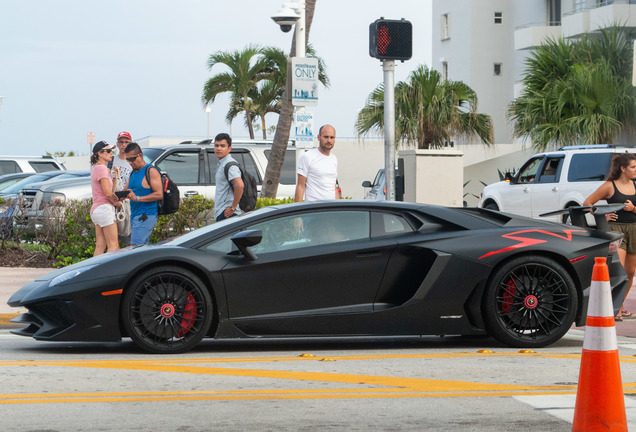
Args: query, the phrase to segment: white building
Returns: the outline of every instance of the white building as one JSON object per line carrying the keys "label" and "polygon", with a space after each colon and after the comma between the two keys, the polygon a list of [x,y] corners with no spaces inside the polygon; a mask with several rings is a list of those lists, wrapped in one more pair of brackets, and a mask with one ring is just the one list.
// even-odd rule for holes
{"label": "white building", "polygon": [[531,49],[538,46],[547,39],[560,37],[571,38],[615,24],[636,27],[636,0],[433,0],[432,21],[433,25],[432,50],[433,68],[441,72],[446,79],[465,82],[477,93],[479,104],[478,111],[491,116],[494,124],[496,149],[491,150],[497,157],[486,161],[481,156],[471,161],[471,152],[477,155],[481,152],[461,142],[455,143],[457,148],[464,152],[464,180],[471,183],[464,188],[468,194],[467,201],[472,205],[471,196],[480,194],[481,182],[490,183],[498,180],[498,171],[518,168],[533,152],[529,143],[514,142],[512,125],[508,123],[506,116],[508,105],[521,90],[520,80],[525,67],[524,62]]}
{"label": "white building", "polygon": [[464,82],[476,91],[479,101],[479,111],[491,115],[495,124],[495,143],[513,143],[512,128],[506,120],[507,106],[520,90],[520,81],[524,67],[524,61],[530,49],[538,46],[547,39],[560,37],[571,38],[615,24],[636,27],[636,0],[433,0],[433,29],[432,48],[433,68],[439,70],[447,79]]}

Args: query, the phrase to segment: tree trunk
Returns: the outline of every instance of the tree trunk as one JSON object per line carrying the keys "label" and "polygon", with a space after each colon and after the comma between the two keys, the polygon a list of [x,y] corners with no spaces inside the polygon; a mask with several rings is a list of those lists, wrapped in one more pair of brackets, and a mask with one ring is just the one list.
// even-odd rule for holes
{"label": "tree trunk", "polygon": [[261,116],[262,127],[263,139],[266,140],[267,138],[266,128],[266,124],[264,116],[265,115]]}
{"label": "tree trunk", "polygon": [[252,120],[249,109],[248,111],[247,109],[245,112],[246,119],[247,119],[249,135],[250,135],[250,139],[253,140],[255,139],[252,121]]}
{"label": "tree trunk", "polygon": [[[261,196],[275,199],[280,179],[283,164],[290,135],[294,109],[291,100],[285,92],[282,97],[282,104],[272,146],[272,150],[269,157],[261,192]],[[307,44],[316,4],[316,0],[306,0],[305,21],[305,44]],[[296,51],[295,42],[295,38],[292,38],[292,46],[290,56],[294,56]],[[292,79],[288,74],[287,79]]]}

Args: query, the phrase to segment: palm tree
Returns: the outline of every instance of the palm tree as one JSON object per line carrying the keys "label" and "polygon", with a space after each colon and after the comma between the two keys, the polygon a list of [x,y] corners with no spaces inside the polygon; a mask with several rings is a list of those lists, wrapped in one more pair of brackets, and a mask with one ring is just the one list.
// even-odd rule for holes
{"label": "palm tree", "polygon": [[509,105],[508,116],[514,127],[515,137],[530,138],[535,149],[542,151],[552,146],[587,143],[613,143],[621,133],[633,134],[636,111],[636,92],[631,84],[631,62],[632,58],[631,37],[622,27],[614,26],[602,30],[598,36],[587,36],[573,42],[562,39],[551,40],[535,50],[526,61],[526,70],[523,80],[524,88],[520,96]]}
{"label": "palm tree", "polygon": [[222,64],[228,67],[229,71],[219,73],[208,80],[204,86],[202,100],[204,105],[213,102],[218,94],[230,92],[231,96],[230,109],[226,117],[231,121],[240,111],[245,113],[245,122],[250,134],[250,138],[254,140],[254,132],[252,122],[252,102],[248,93],[262,80],[268,77],[268,69],[271,65],[269,60],[262,56],[262,49],[256,45],[250,45],[241,51],[221,51],[211,54],[208,61],[208,67],[210,71],[216,64]]}
{"label": "palm tree", "polygon": [[[407,81],[397,83],[395,90],[395,125],[396,141],[405,144],[415,144],[419,149],[440,148],[454,136],[478,137],[484,144],[489,145],[493,143],[493,128],[490,116],[477,113],[477,96],[471,88],[462,82],[443,80],[440,73],[421,65],[411,73]],[[355,127],[359,137],[373,132],[382,133],[384,129],[384,89],[381,83],[370,95],[363,109],[359,112]]]}

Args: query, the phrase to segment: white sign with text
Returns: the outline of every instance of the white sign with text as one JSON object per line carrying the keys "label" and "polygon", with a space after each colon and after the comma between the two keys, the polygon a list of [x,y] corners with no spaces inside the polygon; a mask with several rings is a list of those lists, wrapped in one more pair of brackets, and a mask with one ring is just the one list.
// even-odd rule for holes
{"label": "white sign with text", "polygon": [[295,132],[296,148],[311,148],[314,146],[313,125],[313,113],[302,110],[295,113],[294,117],[295,125]]}
{"label": "white sign with text", "polygon": [[318,60],[314,58],[301,58],[293,57],[291,70],[292,74],[292,81],[291,98],[293,106],[314,106],[318,104]]}

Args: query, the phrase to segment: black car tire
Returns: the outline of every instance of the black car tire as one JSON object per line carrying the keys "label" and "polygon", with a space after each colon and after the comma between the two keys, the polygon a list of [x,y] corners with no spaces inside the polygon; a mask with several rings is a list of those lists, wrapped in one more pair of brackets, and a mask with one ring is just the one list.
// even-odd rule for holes
{"label": "black car tire", "polygon": [[490,202],[483,207],[486,209],[492,210],[499,211],[499,209],[496,203]]}
{"label": "black car tire", "polygon": [[189,271],[173,266],[166,266],[149,269],[138,276],[125,290],[121,306],[121,314],[123,327],[136,345],[147,352],[168,354],[185,352],[196,346],[207,333],[212,322],[213,312],[213,303],[208,289],[198,276]]}
{"label": "black car tire", "polygon": [[493,273],[486,290],[482,306],[484,322],[489,335],[509,346],[528,348],[548,346],[558,340],[571,328],[578,306],[578,298],[574,282],[564,267],[552,259],[542,256],[531,255],[518,257],[504,264]]}

